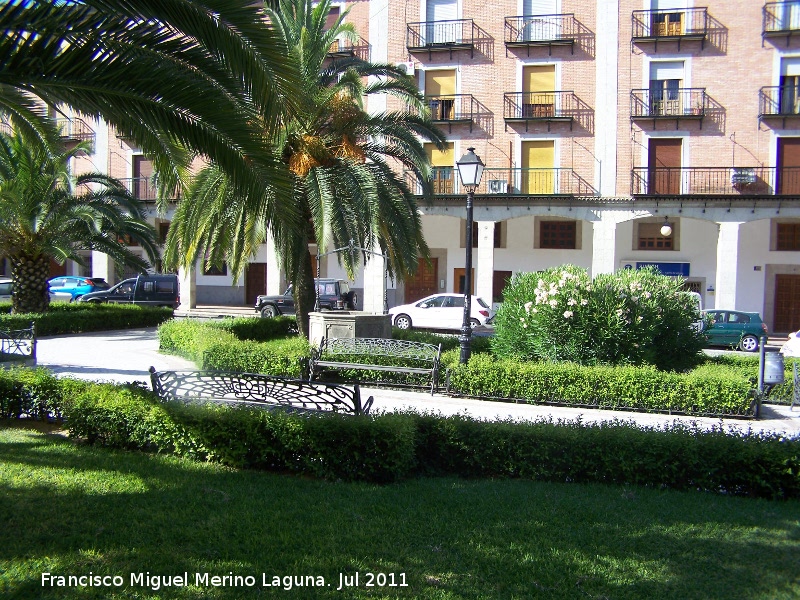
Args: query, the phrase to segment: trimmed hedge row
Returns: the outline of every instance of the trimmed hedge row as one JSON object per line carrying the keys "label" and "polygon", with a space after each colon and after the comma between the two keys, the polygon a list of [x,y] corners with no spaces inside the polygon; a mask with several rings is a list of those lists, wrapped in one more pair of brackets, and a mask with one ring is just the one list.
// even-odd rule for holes
{"label": "trimmed hedge row", "polygon": [[[687,374],[659,371],[649,366],[582,366],[569,363],[523,362],[510,359],[497,360],[487,353],[474,352],[468,366],[459,365],[459,343],[457,337],[417,332],[402,332],[398,338],[443,345],[441,382],[444,383],[445,369],[450,371],[450,392],[459,395],[496,399],[518,399],[533,403],[545,403],[710,415],[752,416],[754,411],[753,369],[757,378],[757,365],[747,360],[712,360]],[[249,321],[270,323],[277,320],[238,319],[220,322],[174,321],[159,327],[161,349],[193,360],[202,368],[264,373],[274,375],[301,376],[301,363],[310,357],[310,347],[299,337],[277,337],[266,343],[237,340],[237,331],[248,331]],[[428,378],[408,374],[341,369],[326,376],[372,383],[380,381],[400,385],[426,386]],[[284,335],[289,331],[275,324],[276,330],[263,333],[262,339]],[[479,348],[490,343],[489,338],[477,338]],[[358,356],[358,362],[369,361],[368,357]],[[377,356],[373,362],[382,362]]]}
{"label": "trimmed hedge row", "polygon": [[800,497],[800,439],[788,439],[778,435],[716,429],[706,433],[695,427],[639,428],[623,421],[592,426],[578,422],[490,423],[459,416],[447,418],[406,413],[358,417],[338,415],[300,416],[282,412],[214,406],[187,406],[181,403],[160,404],[152,393],[142,388],[57,380],[42,370],[36,372],[16,370],[0,373],[5,416],[18,416],[19,408],[43,417],[42,406],[66,416],[72,437],[107,447],[164,452],[223,463],[234,467],[304,474],[332,480],[392,482],[415,476],[509,477],[558,482],[602,482],[782,499]]}
{"label": "trimmed hedge row", "polygon": [[10,314],[11,303],[3,303],[0,307],[0,329],[9,330],[29,328],[31,322],[35,322],[37,336],[44,336],[95,331],[152,327],[158,326],[172,318],[173,310],[168,307],[146,307],[135,305],[112,304],[68,303],[53,303],[47,313],[34,313]]}

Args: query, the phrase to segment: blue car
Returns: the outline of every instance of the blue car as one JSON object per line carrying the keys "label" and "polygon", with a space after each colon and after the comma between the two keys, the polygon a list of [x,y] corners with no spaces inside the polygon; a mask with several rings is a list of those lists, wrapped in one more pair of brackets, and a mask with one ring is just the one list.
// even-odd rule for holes
{"label": "blue car", "polygon": [[49,289],[51,296],[55,293],[60,297],[65,298],[69,297],[70,302],[76,300],[85,294],[91,292],[109,289],[110,285],[102,278],[91,278],[76,276],[59,276],[49,280]]}

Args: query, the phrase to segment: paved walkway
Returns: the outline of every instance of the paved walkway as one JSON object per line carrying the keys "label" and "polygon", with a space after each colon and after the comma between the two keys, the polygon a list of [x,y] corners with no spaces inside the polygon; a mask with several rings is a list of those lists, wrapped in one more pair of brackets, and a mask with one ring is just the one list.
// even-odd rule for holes
{"label": "paved walkway", "polygon": [[[364,398],[374,396],[373,411],[387,411],[408,410],[446,415],[460,414],[480,419],[527,421],[546,419],[592,423],[618,420],[634,422],[641,425],[657,427],[677,422],[694,423],[703,428],[721,427],[745,430],[777,432],[800,438],[800,408],[790,412],[789,407],[765,406],[760,420],[751,420],[685,417],[669,415],[531,405],[453,398],[440,394],[390,390],[364,387],[361,392]],[[98,381],[123,382],[137,381],[149,382],[148,370],[151,365],[160,370],[194,369],[195,365],[190,361],[177,357],[159,353],[155,328],[46,337],[39,339],[37,347],[38,362],[58,375]]]}

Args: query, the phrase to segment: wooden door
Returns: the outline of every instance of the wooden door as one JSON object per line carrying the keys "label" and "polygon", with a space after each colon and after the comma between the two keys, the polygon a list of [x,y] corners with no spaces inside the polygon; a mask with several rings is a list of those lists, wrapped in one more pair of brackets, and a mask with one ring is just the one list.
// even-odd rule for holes
{"label": "wooden door", "polygon": [[430,258],[430,264],[427,260],[420,258],[418,264],[418,268],[416,273],[405,281],[405,290],[404,303],[410,303],[430,295],[437,293],[438,289],[437,283],[438,271],[438,258]]}
{"label": "wooden door", "polygon": [[[455,286],[454,293],[465,294],[465,275],[466,271],[465,268],[454,268],[454,282]],[[470,292],[473,296],[475,292],[475,271],[473,267],[471,271]]]}
{"label": "wooden door", "polygon": [[456,87],[456,72],[453,68],[446,70],[433,70],[425,72],[425,96],[429,104],[432,119],[435,121],[447,121],[456,118],[454,110]]}
{"label": "wooden door", "polygon": [[649,194],[670,195],[679,195],[681,191],[681,161],[682,139],[659,139],[655,138],[649,140],[648,155],[648,166]]}
{"label": "wooden door", "polygon": [[134,184],[132,192],[135,197],[141,200],[154,200],[156,196],[155,191],[152,185],[152,180],[154,173],[154,169],[152,161],[142,155],[133,155],[133,170]]}
{"label": "wooden door", "polygon": [[251,305],[255,305],[257,295],[266,294],[266,287],[267,263],[251,263],[246,267],[245,290],[245,303]]}
{"label": "wooden door", "polygon": [[524,141],[522,145],[522,177],[521,186],[523,193],[541,195],[556,193],[556,181],[554,165],[555,161],[554,141]]}
{"label": "wooden door", "polygon": [[512,271],[497,270],[493,272],[493,290],[490,304],[493,303],[499,303],[503,302],[503,294],[504,290],[512,276]]}
{"label": "wooden door", "polygon": [[775,295],[773,331],[780,333],[788,333],[800,330],[800,275],[784,274],[777,274],[775,280]]}
{"label": "wooden door", "polygon": [[777,188],[779,194],[800,194],[800,138],[778,138],[778,177]]}
{"label": "wooden door", "polygon": [[454,147],[453,143],[448,143],[445,150],[439,150],[432,144],[426,142],[425,149],[427,154],[431,162],[432,168],[432,182],[435,194],[453,194],[455,173],[454,167],[455,159]]}

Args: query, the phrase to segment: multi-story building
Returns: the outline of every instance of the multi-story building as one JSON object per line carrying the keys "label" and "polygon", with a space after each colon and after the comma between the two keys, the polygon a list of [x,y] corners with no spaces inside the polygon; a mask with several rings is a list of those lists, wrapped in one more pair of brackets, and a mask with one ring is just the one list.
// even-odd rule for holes
{"label": "multi-story building", "polygon": [[[433,203],[420,202],[424,233],[432,254],[410,281],[386,283],[379,260],[372,260],[354,282],[367,309],[381,310],[385,288],[392,306],[440,291],[463,291],[466,243],[475,249],[472,283],[476,294],[500,303],[504,283],[510,275],[571,262],[597,274],[655,263],[663,273],[685,276],[688,286],[702,295],[705,307],[759,311],[773,332],[800,330],[800,1],[710,0],[697,7],[691,0],[528,0],[497,2],[466,0],[366,1],[334,3],[334,10],[354,24],[364,43],[337,45],[331,53],[352,53],[403,66],[417,81],[433,116],[450,138],[446,152],[430,148],[436,193]],[[267,243],[242,280],[232,285],[226,273],[186,273],[181,297],[190,301],[248,304],[257,293],[277,293],[284,284],[271,247]],[[97,132],[96,156],[106,158],[108,172],[136,183],[149,177],[148,162],[125,140]],[[476,194],[472,232],[465,232],[465,198],[454,163],[472,146],[487,166]],[[342,275],[333,254],[320,261],[323,275]],[[368,109],[401,108],[385,98],[376,100]],[[96,275],[104,268],[95,256],[91,266]]]}

